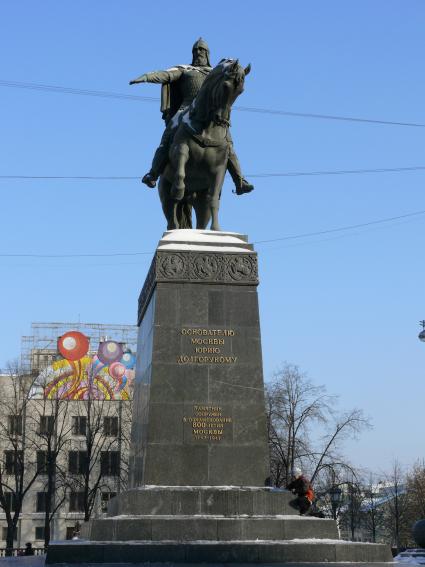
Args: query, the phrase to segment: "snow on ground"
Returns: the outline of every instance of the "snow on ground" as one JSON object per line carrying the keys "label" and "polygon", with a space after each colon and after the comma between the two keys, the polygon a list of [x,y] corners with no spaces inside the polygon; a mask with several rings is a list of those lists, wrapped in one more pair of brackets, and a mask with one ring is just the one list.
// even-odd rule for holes
{"label": "snow on ground", "polygon": [[[83,545],[87,543],[101,545],[130,545],[158,546],[167,545],[185,545],[189,546],[198,545],[207,545],[224,546],[236,544],[239,545],[244,545],[248,544],[253,545],[257,544],[266,545],[292,545],[301,546],[306,544],[313,545],[327,544],[334,545],[346,545],[348,544],[357,546],[372,545],[377,545],[369,542],[354,542],[342,540],[330,539],[322,539],[310,538],[308,539],[278,540],[264,540],[260,539],[248,540],[167,540],[150,540],[100,541],[92,540],[88,541],[83,539],[73,540],[73,545]],[[69,545],[69,541],[54,541],[55,545]]]}
{"label": "snow on ground", "polygon": [[284,489],[275,489],[271,487],[246,486],[226,485],[210,485],[188,486],[183,485],[179,486],[175,485],[143,485],[130,490],[139,490],[143,491],[148,490],[157,490],[190,491],[206,490],[221,491],[233,490],[242,491],[259,491],[282,492],[290,492]]}
{"label": "snow on ground", "polygon": [[425,549],[417,548],[419,549],[409,549],[397,555],[394,559],[397,563],[409,564],[418,565],[425,565]]}
{"label": "snow on ground", "polygon": [[102,521],[108,521],[119,519],[168,519],[176,520],[187,519],[215,519],[232,520],[242,518],[256,519],[260,520],[267,519],[285,520],[308,521],[334,521],[330,518],[319,518],[311,516],[301,516],[296,514],[290,515],[252,515],[242,514],[236,515],[204,514],[177,515],[175,514],[154,515],[132,514],[122,514],[117,516],[103,517]]}

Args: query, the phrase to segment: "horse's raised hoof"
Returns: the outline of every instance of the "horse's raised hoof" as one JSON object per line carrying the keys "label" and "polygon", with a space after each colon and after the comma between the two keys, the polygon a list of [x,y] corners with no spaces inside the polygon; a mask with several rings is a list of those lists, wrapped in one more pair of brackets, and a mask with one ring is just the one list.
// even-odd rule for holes
{"label": "horse's raised hoof", "polygon": [[244,179],[242,179],[240,184],[236,187],[236,195],[240,195],[251,192],[253,189],[254,191],[254,186]]}
{"label": "horse's raised hoof", "polygon": [[154,188],[156,185],[156,178],[150,173],[148,173],[144,175],[141,181],[146,185],[151,188]]}

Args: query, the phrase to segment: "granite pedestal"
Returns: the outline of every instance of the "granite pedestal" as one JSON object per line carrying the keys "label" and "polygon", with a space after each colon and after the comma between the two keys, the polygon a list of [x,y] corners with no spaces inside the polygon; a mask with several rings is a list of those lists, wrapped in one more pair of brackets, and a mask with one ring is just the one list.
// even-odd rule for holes
{"label": "granite pedestal", "polygon": [[180,230],[167,232],[160,242],[139,300],[139,335],[132,433],[131,486],[158,485],[196,486],[233,485],[262,486],[269,475],[258,303],[256,288],[258,282],[257,255],[240,235],[202,231]]}
{"label": "granite pedestal", "polygon": [[258,283],[257,256],[246,237],[236,233],[179,230],[166,232],[159,244],[139,299],[138,319],[139,333],[134,396],[130,466],[130,489],[110,501],[107,517],[94,519],[83,526],[82,535],[88,541],[56,543],[48,548],[47,563],[72,562],[216,562],[282,563],[286,562],[389,561],[391,556],[388,546],[340,542],[334,520],[300,516],[291,503],[294,497],[290,492],[265,488],[269,474],[268,455],[257,287]]}

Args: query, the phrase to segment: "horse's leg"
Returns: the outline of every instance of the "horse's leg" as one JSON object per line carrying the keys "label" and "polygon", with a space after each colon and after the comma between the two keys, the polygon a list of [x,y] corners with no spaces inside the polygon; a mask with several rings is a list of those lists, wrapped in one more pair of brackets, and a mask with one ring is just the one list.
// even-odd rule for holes
{"label": "horse's leg", "polygon": [[177,202],[170,197],[171,182],[162,175],[161,175],[158,188],[159,196],[161,201],[162,207],[165,217],[167,221],[167,230],[171,230],[179,228],[177,217]]}
{"label": "horse's leg", "polygon": [[216,231],[221,231],[218,219],[218,215],[222,185],[223,185],[226,168],[226,166],[217,169],[216,174],[211,181],[211,184],[208,192],[207,199],[212,219],[211,224],[211,230]]}
{"label": "horse's leg", "polygon": [[185,189],[186,165],[189,158],[189,149],[188,144],[184,143],[180,143],[173,151],[173,160],[175,164],[175,172],[172,186],[171,187],[170,193],[173,198],[179,201],[184,197]]}
{"label": "horse's leg", "polygon": [[207,192],[198,192],[193,204],[195,211],[197,224],[196,225],[197,229],[205,230],[211,218],[211,214],[210,207],[207,201]]}

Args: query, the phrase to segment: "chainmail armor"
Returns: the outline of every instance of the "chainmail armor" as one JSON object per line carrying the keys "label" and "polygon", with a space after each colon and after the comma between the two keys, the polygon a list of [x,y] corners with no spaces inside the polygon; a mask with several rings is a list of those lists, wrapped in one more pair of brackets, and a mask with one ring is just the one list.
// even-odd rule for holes
{"label": "chainmail armor", "polygon": [[192,102],[198,93],[207,75],[201,72],[194,69],[189,69],[184,72],[180,80],[180,87],[183,100],[180,108],[187,108]]}

